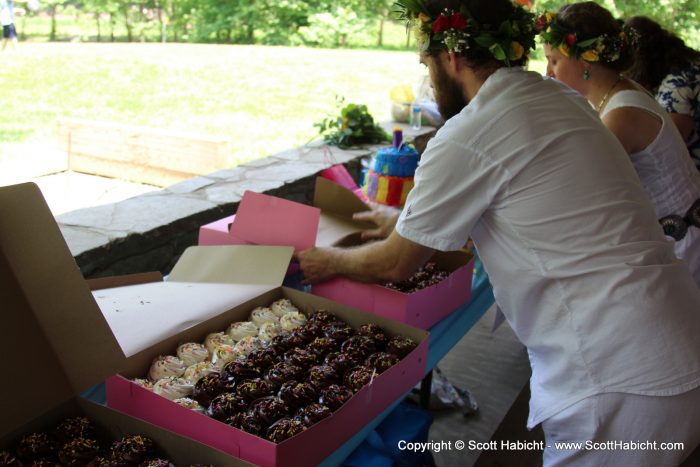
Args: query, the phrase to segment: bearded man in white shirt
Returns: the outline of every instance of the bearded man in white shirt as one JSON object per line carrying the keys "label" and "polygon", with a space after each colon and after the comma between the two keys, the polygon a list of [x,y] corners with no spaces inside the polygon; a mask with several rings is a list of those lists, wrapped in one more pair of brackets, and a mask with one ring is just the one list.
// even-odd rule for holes
{"label": "bearded man in white shirt", "polygon": [[[532,368],[529,428],[541,423],[549,446],[544,453],[544,465],[676,465],[700,443],[700,293],[686,264],[675,257],[625,151],[585,99],[554,81],[523,70],[535,35],[534,16],[506,0],[402,0],[395,5],[414,31],[421,46],[420,61],[428,67],[441,114],[448,120],[428,144],[415,175],[415,184],[393,230],[383,223],[385,239],[353,249],[312,248],[297,255],[307,281],[314,283],[339,274],[361,281],[385,282],[405,279],[437,251],[457,250],[472,238],[492,283],[497,303],[529,354]],[[684,450],[632,449],[555,449],[555,441],[600,443],[615,442],[683,442]]]}

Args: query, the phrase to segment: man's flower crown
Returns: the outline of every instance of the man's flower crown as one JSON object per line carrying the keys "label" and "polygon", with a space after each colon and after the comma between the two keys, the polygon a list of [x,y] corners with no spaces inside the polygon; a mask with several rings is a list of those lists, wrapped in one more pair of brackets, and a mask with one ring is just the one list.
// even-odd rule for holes
{"label": "man's flower crown", "polygon": [[607,63],[613,63],[620,59],[622,53],[636,42],[637,37],[635,31],[624,28],[616,35],[605,34],[592,38],[581,40],[575,32],[567,30],[556,21],[556,14],[546,11],[536,20],[535,25],[543,42],[560,51],[564,56],[580,59],[592,63],[600,62]]}
{"label": "man's flower crown", "polygon": [[446,9],[435,18],[431,17],[424,0],[397,0],[393,10],[399,20],[405,22],[408,29],[412,29],[422,51],[444,49],[458,54],[475,47],[487,49],[494,58],[509,65],[511,61],[518,61],[531,49],[535,49],[534,15],[518,5],[514,5],[514,14],[499,25],[497,29],[488,29],[477,22],[465,6],[461,6],[458,11]]}

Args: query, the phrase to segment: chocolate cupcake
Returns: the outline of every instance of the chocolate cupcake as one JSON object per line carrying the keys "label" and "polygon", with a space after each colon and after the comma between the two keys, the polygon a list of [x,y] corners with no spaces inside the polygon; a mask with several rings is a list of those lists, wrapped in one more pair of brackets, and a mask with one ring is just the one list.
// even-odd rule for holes
{"label": "chocolate cupcake", "polygon": [[292,335],[289,333],[283,333],[272,338],[266,347],[272,349],[279,354],[282,354],[291,348],[299,345],[303,345],[303,341],[297,337],[295,338],[298,339],[299,343],[295,345],[291,342]]}
{"label": "chocolate cupcake", "polygon": [[245,411],[248,407],[248,402],[238,394],[232,393],[223,393],[213,399],[210,404],[207,413],[213,418],[220,421],[224,421],[232,415]]}
{"label": "chocolate cupcake", "polygon": [[268,397],[265,397],[252,402],[249,411],[255,415],[266,426],[271,424],[283,417],[289,413],[289,406],[281,399],[275,396]]}
{"label": "chocolate cupcake", "polygon": [[361,361],[357,355],[343,352],[332,352],[326,356],[324,363],[331,366],[339,375],[344,375],[346,371],[353,367],[360,365]]}
{"label": "chocolate cupcake", "polygon": [[254,435],[259,436],[263,431],[265,427],[260,419],[249,411],[236,414],[225,421],[228,424]]}
{"label": "chocolate cupcake", "polygon": [[374,370],[368,368],[364,366],[358,366],[351,369],[345,374],[344,381],[346,386],[354,392],[359,391],[363,387],[371,382],[375,374]]}
{"label": "chocolate cupcake", "polygon": [[16,451],[19,458],[26,463],[42,459],[52,459],[56,458],[58,447],[55,440],[45,433],[32,433],[24,436],[19,443]]}
{"label": "chocolate cupcake", "polygon": [[337,410],[353,396],[353,391],[343,386],[337,384],[333,384],[320,391],[319,403],[327,407],[333,411]]}
{"label": "chocolate cupcake", "polygon": [[345,339],[337,340],[331,337],[317,337],[312,342],[308,344],[307,349],[311,352],[317,355],[324,357],[329,353],[337,350],[340,346],[340,341]]}
{"label": "chocolate cupcake", "polygon": [[251,366],[258,369],[262,371],[267,368],[278,362],[280,358],[278,354],[274,349],[267,347],[268,348],[259,349],[252,352],[248,355],[246,363],[250,363]]}
{"label": "chocolate cupcake", "polygon": [[14,455],[7,451],[0,451],[0,466],[13,467],[21,467],[21,463],[19,461]]}
{"label": "chocolate cupcake", "polygon": [[284,356],[284,360],[289,363],[295,366],[299,367],[303,369],[307,369],[314,365],[318,363],[318,355],[309,349],[304,349],[297,347],[287,352]]}
{"label": "chocolate cupcake", "polygon": [[390,338],[388,342],[386,347],[386,351],[395,355],[400,359],[404,358],[407,355],[417,347],[417,344],[410,339],[406,337],[402,336],[395,336]]}
{"label": "chocolate cupcake", "polygon": [[399,358],[395,355],[391,353],[383,352],[378,352],[369,356],[365,361],[365,366],[371,369],[375,369],[378,374],[381,374],[392,366],[399,362]]}
{"label": "chocolate cupcake", "polygon": [[342,377],[329,365],[318,365],[311,368],[308,375],[309,381],[317,390],[324,388],[330,385],[339,383]]}
{"label": "chocolate cupcake", "polygon": [[266,436],[267,439],[275,443],[280,443],[304,431],[306,427],[304,425],[300,420],[286,417],[277,421],[268,428]]}
{"label": "chocolate cupcake", "polygon": [[96,457],[86,464],[85,467],[112,467],[116,466],[107,458],[102,456],[96,456]]}
{"label": "chocolate cupcake", "polygon": [[194,386],[192,397],[194,399],[202,405],[208,406],[215,397],[225,392],[232,392],[235,388],[235,381],[220,373],[212,373],[202,377]]}
{"label": "chocolate cupcake", "polygon": [[333,324],[327,324],[322,327],[322,331],[325,337],[328,337],[337,341],[343,341],[354,335],[355,333],[354,329],[348,325],[343,323],[335,323]]}
{"label": "chocolate cupcake", "polygon": [[313,340],[313,339],[322,335],[322,324],[315,322],[309,321],[304,325],[295,329],[291,334],[296,339],[302,341],[302,345],[307,343]]}
{"label": "chocolate cupcake", "polygon": [[75,416],[77,417],[67,418],[62,421],[54,428],[53,432],[56,439],[63,443],[73,439],[80,438],[94,439],[96,435],[96,430],[94,425],[86,416]]}
{"label": "chocolate cupcake", "polygon": [[372,338],[361,335],[356,335],[346,340],[341,346],[342,352],[350,353],[358,357],[362,361],[367,357],[376,351],[376,343]]}
{"label": "chocolate cupcake", "polygon": [[154,453],[154,448],[153,441],[149,438],[139,435],[124,436],[121,440],[114,442],[110,449],[111,459],[114,463],[125,465],[137,465],[147,459],[153,457]]}
{"label": "chocolate cupcake", "polygon": [[272,395],[273,391],[273,387],[267,380],[260,378],[256,378],[254,379],[246,380],[237,385],[236,392],[240,397],[249,402],[262,397]]}
{"label": "chocolate cupcake", "polygon": [[313,385],[307,382],[299,382],[295,380],[293,380],[283,383],[278,393],[278,397],[291,407],[294,408],[306,405],[314,402],[318,396],[317,392]]}
{"label": "chocolate cupcake", "polygon": [[324,309],[319,309],[312,315],[310,317],[307,322],[316,323],[321,325],[334,324],[345,324],[341,319],[330,313]]}
{"label": "chocolate cupcake", "polygon": [[365,336],[372,338],[375,342],[378,348],[384,348],[388,342],[389,338],[388,334],[379,326],[373,323],[369,323],[361,326],[358,330],[357,334]]}
{"label": "chocolate cupcake", "polygon": [[250,360],[244,361],[234,361],[229,363],[224,367],[223,374],[237,382],[243,380],[257,378],[262,376],[262,371],[260,367]]}
{"label": "chocolate cupcake", "polygon": [[300,367],[287,362],[279,362],[268,369],[265,375],[265,379],[275,388],[279,388],[283,383],[297,378],[303,374],[303,369]]}
{"label": "chocolate cupcake", "polygon": [[98,455],[100,448],[96,440],[85,438],[74,438],[63,445],[58,454],[61,464],[67,467],[78,467],[86,465],[88,463]]}
{"label": "chocolate cupcake", "polygon": [[313,403],[298,410],[295,418],[299,419],[307,428],[322,420],[330,416],[332,413],[331,409],[324,405],[319,403]]}

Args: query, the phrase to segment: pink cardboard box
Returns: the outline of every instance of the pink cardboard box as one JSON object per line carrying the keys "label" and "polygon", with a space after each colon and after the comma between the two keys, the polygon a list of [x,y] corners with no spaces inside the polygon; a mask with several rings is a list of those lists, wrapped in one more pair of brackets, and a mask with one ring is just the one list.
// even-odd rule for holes
{"label": "pink cardboard box", "polygon": [[[423,331],[345,306],[326,299],[283,287],[272,290],[194,327],[170,337],[142,353],[133,357],[123,371],[107,380],[107,400],[109,406],[220,450],[246,461],[263,466],[302,466],[319,464],[373,419],[412,388],[424,376],[428,342],[428,335]],[[392,334],[404,335],[418,342],[418,347],[403,359],[359,391],[344,405],[330,417],[314,425],[302,433],[279,444],[275,444],[183,407],[135,384],[129,378],[144,376],[153,357],[160,354],[172,354],[179,342],[202,341],[209,332],[221,331],[231,322],[246,319],[253,307],[266,305],[285,296],[304,312],[323,308],[341,317],[356,328],[365,323],[376,323]]]}
{"label": "pink cardboard box", "polygon": [[198,240],[198,244],[202,246],[231,245],[249,244],[250,243],[236,237],[230,233],[230,228],[235,219],[236,215],[232,215],[205,225],[201,226],[199,230]]}
{"label": "pink cardboard box", "polygon": [[[313,244],[317,246],[352,246],[359,243],[359,232],[373,226],[352,220],[352,214],[369,208],[349,190],[320,176],[316,181],[314,197],[314,207],[252,192],[246,192],[235,220],[228,217],[200,229],[200,244],[221,239],[230,243],[287,244],[294,246],[297,251]],[[311,293],[426,330],[470,299],[473,267],[473,256],[467,251],[439,252],[432,258],[441,268],[450,272],[449,277],[443,282],[411,294],[406,294],[377,285],[354,282],[345,278],[336,278],[314,286]],[[294,226],[294,236],[288,236],[288,225]],[[232,222],[230,233],[227,226]],[[285,228],[276,227],[283,224]]]}
{"label": "pink cardboard box", "polygon": [[465,252],[438,252],[432,258],[441,268],[451,272],[448,278],[437,284],[409,294],[375,284],[356,282],[343,277],[337,277],[313,286],[312,293],[332,300],[423,329],[427,329],[468,301],[471,293],[473,266],[473,256]]}
{"label": "pink cardboard box", "polygon": [[[80,271],[38,187],[33,182],[0,188],[0,296],[2,300],[2,325],[0,329],[0,351],[3,355],[3,382],[0,386],[0,398],[3,402],[0,424],[0,450],[14,448],[23,435],[33,432],[47,432],[64,418],[79,415],[87,416],[98,426],[100,438],[108,434],[113,442],[126,434],[141,434],[153,439],[161,454],[165,455],[176,465],[208,464],[220,466],[251,465],[211,447],[183,437],[170,431],[78,397],[81,392],[99,383],[122,367],[127,360]],[[272,252],[287,262],[292,249],[278,249]],[[139,275],[139,280],[159,278],[159,274]],[[133,278],[123,277],[118,280],[128,284]]]}

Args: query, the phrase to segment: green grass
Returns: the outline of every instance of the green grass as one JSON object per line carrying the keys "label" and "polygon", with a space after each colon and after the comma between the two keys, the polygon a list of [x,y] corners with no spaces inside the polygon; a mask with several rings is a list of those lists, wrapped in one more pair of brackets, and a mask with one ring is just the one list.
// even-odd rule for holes
{"label": "green grass", "polygon": [[390,120],[390,88],[399,84],[414,84],[425,72],[414,52],[351,49],[341,50],[277,47],[187,44],[63,43],[20,42],[16,51],[3,54],[0,70],[0,86],[3,90],[0,118],[0,158],[4,148],[15,142],[44,142],[55,139],[56,118],[71,117],[145,126],[190,133],[201,133],[230,137],[232,152],[227,164],[231,166],[301,145],[317,136],[313,124],[327,115],[336,113],[335,95],[345,96],[347,102],[366,104],[376,120]]}

